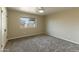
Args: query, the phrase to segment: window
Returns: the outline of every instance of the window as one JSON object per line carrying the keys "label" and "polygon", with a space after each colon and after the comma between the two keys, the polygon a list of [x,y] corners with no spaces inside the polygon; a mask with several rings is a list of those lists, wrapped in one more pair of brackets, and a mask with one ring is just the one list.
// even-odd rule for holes
{"label": "window", "polygon": [[19,19],[21,20],[20,21],[21,27],[28,28],[35,28],[36,26],[36,19],[35,18],[23,17]]}

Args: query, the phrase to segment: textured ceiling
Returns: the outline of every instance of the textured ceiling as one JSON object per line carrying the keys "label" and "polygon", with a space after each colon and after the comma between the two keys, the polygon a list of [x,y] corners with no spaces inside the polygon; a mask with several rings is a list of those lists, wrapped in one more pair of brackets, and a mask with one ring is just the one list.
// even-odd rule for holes
{"label": "textured ceiling", "polygon": [[64,10],[71,9],[71,7],[44,7],[45,12],[43,13],[39,13],[36,11],[38,7],[8,7],[8,9],[10,9],[20,11],[29,13],[41,15],[46,15],[57,12]]}

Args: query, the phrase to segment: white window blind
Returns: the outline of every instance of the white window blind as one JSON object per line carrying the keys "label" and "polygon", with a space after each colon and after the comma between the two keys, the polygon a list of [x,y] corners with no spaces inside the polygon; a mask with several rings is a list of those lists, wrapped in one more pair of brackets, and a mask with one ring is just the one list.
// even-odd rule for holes
{"label": "white window blind", "polygon": [[35,28],[36,26],[36,19],[35,18],[23,17],[21,18],[20,19],[20,23],[22,27],[27,28]]}

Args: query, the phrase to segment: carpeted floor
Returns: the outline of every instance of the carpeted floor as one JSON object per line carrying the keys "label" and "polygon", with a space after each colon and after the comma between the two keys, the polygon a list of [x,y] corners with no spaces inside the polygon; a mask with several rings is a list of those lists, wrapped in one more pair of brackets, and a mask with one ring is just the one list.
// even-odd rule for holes
{"label": "carpeted floor", "polygon": [[46,35],[36,35],[38,36],[28,37],[18,39],[14,39],[9,41],[8,42],[4,50],[4,52],[79,52],[79,45],[73,43],[60,39]]}

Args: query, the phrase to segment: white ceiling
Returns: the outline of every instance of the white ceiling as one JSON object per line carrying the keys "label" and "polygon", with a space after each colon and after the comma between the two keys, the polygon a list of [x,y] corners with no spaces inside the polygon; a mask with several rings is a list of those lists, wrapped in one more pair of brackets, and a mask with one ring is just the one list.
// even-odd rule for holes
{"label": "white ceiling", "polygon": [[41,15],[46,15],[57,12],[64,10],[71,9],[71,7],[44,7],[45,12],[43,13],[39,13],[36,11],[37,7],[8,7],[8,9],[10,9],[20,11],[29,13]]}

